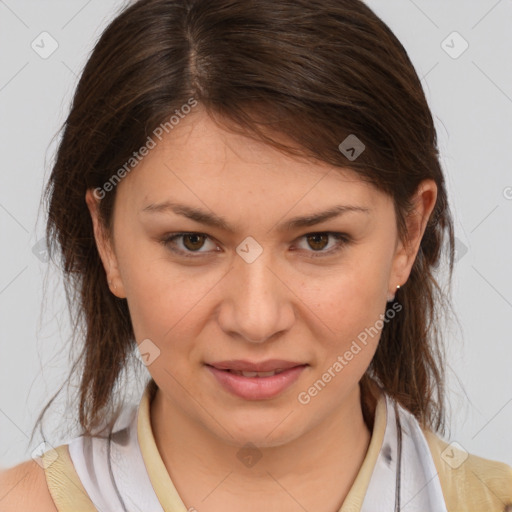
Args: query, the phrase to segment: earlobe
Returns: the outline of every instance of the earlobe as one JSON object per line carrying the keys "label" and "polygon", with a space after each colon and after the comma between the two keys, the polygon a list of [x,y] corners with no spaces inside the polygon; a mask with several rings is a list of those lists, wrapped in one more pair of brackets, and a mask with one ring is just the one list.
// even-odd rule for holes
{"label": "earlobe", "polygon": [[395,295],[399,288],[400,290],[400,285],[396,285],[395,293],[388,293],[387,298],[387,302],[390,302],[395,300]]}
{"label": "earlobe", "polygon": [[387,299],[388,301],[393,300],[396,292],[398,288],[405,284],[409,276],[412,265],[411,261],[413,261],[410,250],[400,241],[397,247],[397,250],[394,257],[393,266],[388,285],[388,294]]}
{"label": "earlobe", "polygon": [[94,189],[88,189],[85,198],[91,217],[96,245],[97,249],[105,271],[108,284],[111,291],[114,295],[120,298],[126,298],[124,288],[118,267],[117,259],[110,239],[106,234],[99,215],[99,207],[100,199],[94,195]]}

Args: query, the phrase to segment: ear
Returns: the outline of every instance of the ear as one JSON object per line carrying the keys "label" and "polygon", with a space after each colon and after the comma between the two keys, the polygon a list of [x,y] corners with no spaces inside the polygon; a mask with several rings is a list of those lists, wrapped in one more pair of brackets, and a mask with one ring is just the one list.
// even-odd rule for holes
{"label": "ear", "polygon": [[101,199],[94,194],[94,189],[87,189],[85,199],[92,219],[94,234],[96,245],[106,273],[107,282],[112,293],[119,298],[126,298],[125,292],[118,266],[118,262],[115,253],[113,245],[113,240],[107,234],[104,226],[100,219],[99,212],[99,206]]}
{"label": "ear", "polygon": [[413,209],[408,216],[406,220],[407,230],[407,239],[405,243],[398,239],[388,286],[388,300],[392,300],[396,292],[397,285],[402,286],[408,279],[419,249],[422,238],[429,218],[435,206],[437,197],[437,186],[434,180],[429,179],[421,182],[415,194],[412,199]]}

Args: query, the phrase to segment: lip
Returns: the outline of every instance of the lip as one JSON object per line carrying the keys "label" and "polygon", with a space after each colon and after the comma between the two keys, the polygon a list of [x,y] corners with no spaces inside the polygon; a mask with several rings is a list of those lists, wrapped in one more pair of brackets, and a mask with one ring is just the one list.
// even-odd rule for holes
{"label": "lip", "polygon": [[[227,369],[220,369],[210,365],[205,365],[225,390],[241,398],[248,400],[262,400],[274,398],[292,385],[308,365],[304,364],[300,364],[296,366],[289,367],[280,373],[273,376],[265,377],[246,377],[229,372]],[[275,366],[269,370],[246,370],[249,371],[269,371],[281,367]]]}
{"label": "lip", "polygon": [[290,361],[279,359],[270,359],[259,362],[253,362],[246,360],[229,360],[207,363],[208,365],[221,370],[229,370],[264,372],[271,371],[278,369],[282,369],[286,370],[295,367],[304,365],[306,363]]}

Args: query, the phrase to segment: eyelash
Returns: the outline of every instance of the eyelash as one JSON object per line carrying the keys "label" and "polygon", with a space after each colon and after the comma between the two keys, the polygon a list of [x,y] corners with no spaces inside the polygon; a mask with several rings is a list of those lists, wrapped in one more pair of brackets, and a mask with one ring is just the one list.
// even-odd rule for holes
{"label": "eyelash", "polygon": [[[335,248],[328,251],[312,251],[311,258],[326,257],[338,252],[345,246],[351,242],[350,236],[344,233],[334,232],[312,232],[301,236],[300,239],[315,235],[328,235],[333,237],[339,242]],[[197,235],[204,236],[208,239],[212,239],[209,236],[203,233],[193,232],[182,232],[178,233],[172,233],[167,235],[162,239],[160,241],[165,247],[182,256],[190,258],[198,258],[201,256],[195,256],[194,253],[203,254],[198,251],[185,251],[178,249],[172,247],[174,241],[179,238],[189,235]]]}

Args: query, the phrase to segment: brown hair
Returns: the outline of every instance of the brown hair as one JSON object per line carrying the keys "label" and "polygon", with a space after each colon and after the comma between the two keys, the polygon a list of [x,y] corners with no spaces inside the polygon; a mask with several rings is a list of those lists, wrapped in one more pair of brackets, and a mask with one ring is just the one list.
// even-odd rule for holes
{"label": "brown hair", "polygon": [[[444,392],[443,355],[439,320],[448,300],[432,273],[440,264],[444,239],[448,242],[449,279],[451,284],[454,254],[453,224],[449,208],[433,120],[419,79],[404,47],[385,24],[361,0],[140,0],[127,7],[107,26],[84,68],[65,125],[46,193],[48,205],[47,238],[51,257],[59,251],[65,278],[67,299],[74,318],[76,339],[82,350],[71,371],[80,366],[79,422],[84,434],[90,434],[111,405],[120,378],[136,345],[126,301],[111,294],[95,243],[90,215],[85,202],[85,190],[103,186],[160,125],[194,97],[217,121],[293,155],[305,155],[339,167],[349,168],[393,198],[399,235],[406,242],[406,219],[411,207],[410,199],[423,179],[434,179],[438,188],[437,200],[408,280],[397,292],[396,299],[404,310],[383,327],[379,347],[361,384],[376,380],[423,424],[436,431],[444,431]],[[352,162],[337,146],[352,133],[365,144],[365,150]],[[100,201],[100,215],[109,234],[116,191],[115,187]],[[39,423],[55,395],[38,418]]]}

